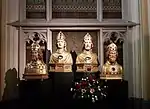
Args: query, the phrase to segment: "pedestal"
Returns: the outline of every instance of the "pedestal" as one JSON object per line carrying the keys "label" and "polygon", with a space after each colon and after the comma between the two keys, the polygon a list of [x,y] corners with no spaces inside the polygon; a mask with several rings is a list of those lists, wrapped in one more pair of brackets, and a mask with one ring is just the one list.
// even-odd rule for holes
{"label": "pedestal", "polygon": [[25,73],[24,75],[23,73],[23,78],[26,80],[33,80],[38,79],[43,80],[44,79],[48,79],[48,74],[44,74],[30,73]]}
{"label": "pedestal", "polygon": [[50,64],[50,72],[72,72],[72,64],[64,64],[58,63],[60,64]]}
{"label": "pedestal", "polygon": [[52,81],[53,79],[53,85],[54,99],[57,105],[57,103],[59,103],[65,105],[65,104],[69,104],[69,101],[70,103],[72,98],[70,89],[72,85],[73,75],[73,73],[71,72],[53,72]]}
{"label": "pedestal", "polygon": [[127,106],[128,100],[128,82],[123,80],[106,80],[108,81],[103,80],[104,84],[106,84],[108,87],[108,92],[107,101],[107,105],[108,103],[110,108],[114,107],[117,108],[118,108],[118,107],[122,109],[126,107],[124,106]]}
{"label": "pedestal", "polygon": [[75,72],[97,72],[98,70],[98,65],[96,64],[91,64],[85,63],[87,64],[83,63],[85,64],[76,64],[77,68],[77,71]]}
{"label": "pedestal", "polygon": [[107,80],[122,80],[123,78],[122,74],[100,74],[100,79]]}

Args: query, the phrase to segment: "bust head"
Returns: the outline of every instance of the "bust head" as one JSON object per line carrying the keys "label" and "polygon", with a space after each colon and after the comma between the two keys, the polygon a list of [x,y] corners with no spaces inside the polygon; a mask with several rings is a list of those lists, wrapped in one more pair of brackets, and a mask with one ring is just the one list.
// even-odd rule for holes
{"label": "bust head", "polygon": [[32,51],[31,55],[32,61],[35,61],[39,59],[39,56],[38,58],[39,54],[40,46],[38,42],[34,41],[31,45],[31,53]]}
{"label": "bust head", "polygon": [[113,63],[116,62],[117,56],[117,51],[110,51],[108,57],[109,62]]}
{"label": "bust head", "polygon": [[91,35],[88,33],[84,36],[84,43],[83,41],[84,46],[84,50],[88,51],[91,50],[92,50],[93,44]]}
{"label": "bust head", "polygon": [[57,36],[57,40],[56,43],[57,49],[64,49],[66,52],[66,46],[65,35],[61,32],[59,32]]}
{"label": "bust head", "polygon": [[63,40],[57,40],[56,44],[58,49],[62,49],[66,47],[66,42]]}
{"label": "bust head", "polygon": [[107,50],[108,48],[107,53],[107,55],[108,61],[112,63],[116,62],[117,56],[118,56],[117,47],[114,43],[110,43],[112,44],[108,45]]}

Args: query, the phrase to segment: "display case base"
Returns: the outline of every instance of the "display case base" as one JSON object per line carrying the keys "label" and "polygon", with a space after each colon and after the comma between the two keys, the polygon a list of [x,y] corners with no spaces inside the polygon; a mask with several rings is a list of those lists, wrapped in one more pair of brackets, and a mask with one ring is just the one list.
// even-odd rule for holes
{"label": "display case base", "polygon": [[72,65],[70,64],[50,64],[50,72],[72,72]]}
{"label": "display case base", "polygon": [[77,71],[75,72],[97,72],[98,70],[98,65],[96,64],[76,64],[77,68]]}
{"label": "display case base", "polygon": [[29,74],[23,74],[23,78],[26,80],[32,80],[39,79],[43,80],[44,79],[48,79],[48,74],[39,74],[31,73]]}
{"label": "display case base", "polygon": [[111,75],[113,76],[100,76],[100,79],[105,80],[122,80],[123,79],[122,76],[117,75],[119,76],[115,76]]}

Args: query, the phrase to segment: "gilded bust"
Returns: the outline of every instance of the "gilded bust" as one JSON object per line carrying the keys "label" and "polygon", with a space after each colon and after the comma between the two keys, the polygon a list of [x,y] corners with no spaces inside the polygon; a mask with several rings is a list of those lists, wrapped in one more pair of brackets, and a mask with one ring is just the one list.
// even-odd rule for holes
{"label": "gilded bust", "polygon": [[92,52],[92,50],[93,44],[91,35],[88,33],[84,36],[83,45],[84,45],[83,48],[83,52],[78,55],[76,60],[76,64],[87,63],[94,64],[98,64],[98,61],[97,54]]}
{"label": "gilded bust", "polygon": [[68,53],[66,48],[67,44],[65,40],[65,35],[61,32],[60,31],[57,37],[56,44],[57,49],[55,53],[52,53],[51,57],[50,55],[50,63],[65,63],[72,64],[73,63],[71,54],[69,52]]}
{"label": "gilded bust", "polygon": [[107,60],[105,64],[103,65],[102,69],[102,73],[100,77],[102,78],[100,79],[122,79],[122,75],[123,71],[122,70],[122,66],[119,64],[118,64],[116,60],[118,56],[117,47],[114,43],[110,43],[112,44],[108,45],[107,50]]}
{"label": "gilded bust", "polygon": [[85,67],[85,65],[88,65],[92,67],[90,68],[86,68],[91,70],[88,71],[92,71],[97,72],[98,70],[97,66],[98,68],[98,59],[97,54],[92,52],[93,44],[91,35],[88,33],[84,36],[83,45],[84,45],[83,48],[83,52],[79,54],[78,55],[76,59],[77,70],[79,71],[80,68],[79,65],[84,65],[82,70],[81,71],[83,70],[87,71]]}
{"label": "gilded bust", "polygon": [[[50,62],[48,62],[52,65],[53,64],[57,65],[55,64],[59,64],[60,66],[60,64],[65,65],[72,65],[73,63],[72,57],[70,53],[68,52],[67,51],[67,47],[66,49],[67,44],[65,40],[65,35],[61,32],[59,32],[57,36],[56,43],[56,45],[57,49],[55,53],[52,53],[51,57],[50,55]],[[68,71],[71,71],[71,67],[69,67],[70,70]]]}
{"label": "gilded bust", "polygon": [[48,78],[47,69],[47,67],[43,60],[43,55],[42,51],[41,46],[40,46],[38,41],[36,41],[32,43],[31,46],[31,61],[28,63],[27,64],[25,68],[24,78],[27,79],[42,79],[46,78],[44,79]]}

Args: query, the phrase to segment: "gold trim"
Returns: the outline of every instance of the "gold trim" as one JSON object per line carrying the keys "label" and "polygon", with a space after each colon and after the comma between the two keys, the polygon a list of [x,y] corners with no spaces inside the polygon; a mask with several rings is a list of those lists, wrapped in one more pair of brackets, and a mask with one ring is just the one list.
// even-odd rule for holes
{"label": "gold trim", "polygon": [[122,75],[100,75],[100,79],[108,79],[112,80],[119,79],[123,79]]}
{"label": "gold trim", "polygon": [[49,72],[65,72],[63,73],[68,72],[72,72],[72,64],[66,64],[62,63],[58,63],[56,64],[50,64],[50,68]]}
{"label": "gold trim", "polygon": [[100,77],[100,79],[107,79],[112,80],[121,79],[122,81],[122,77]]}
{"label": "gold trim", "polygon": [[23,78],[26,80],[39,79],[48,79],[48,74],[40,74],[30,73],[32,74],[28,73],[29,74],[25,73],[27,74],[23,74]]}

